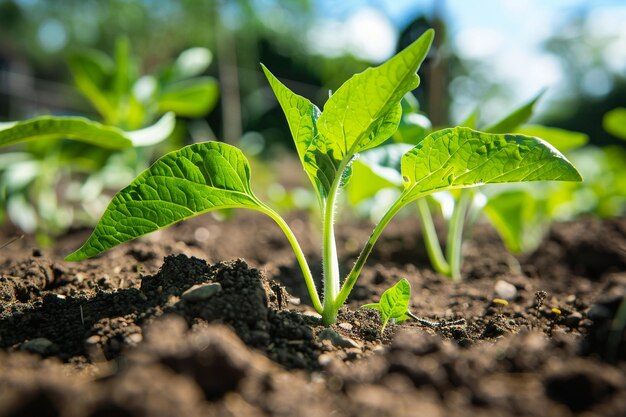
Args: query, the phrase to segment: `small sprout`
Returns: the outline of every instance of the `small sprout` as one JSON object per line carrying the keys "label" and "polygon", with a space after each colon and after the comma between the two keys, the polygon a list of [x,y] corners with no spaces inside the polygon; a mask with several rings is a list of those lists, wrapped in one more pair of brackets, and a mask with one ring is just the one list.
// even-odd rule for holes
{"label": "small sprout", "polygon": [[452,320],[452,321],[441,320],[437,322],[432,321],[416,316],[409,311],[409,304],[411,292],[411,288],[409,282],[403,278],[394,286],[384,291],[379,303],[372,303],[361,306],[361,308],[372,308],[376,309],[380,312],[382,325],[381,334],[383,333],[388,322],[390,321],[396,325],[411,318],[423,326],[435,329],[458,326],[464,326],[466,323],[465,319]]}
{"label": "small sprout", "polygon": [[372,303],[361,306],[361,308],[370,308],[377,309],[380,313],[382,326],[381,330],[381,334],[383,333],[388,322],[391,320],[395,323],[399,323],[408,319],[408,311],[411,289],[409,282],[404,278],[392,287],[384,291],[384,292],[379,303]]}
{"label": "small sprout", "polygon": [[506,300],[499,298],[495,298],[492,300],[492,304],[495,304],[504,306],[508,306],[509,304],[510,303]]}

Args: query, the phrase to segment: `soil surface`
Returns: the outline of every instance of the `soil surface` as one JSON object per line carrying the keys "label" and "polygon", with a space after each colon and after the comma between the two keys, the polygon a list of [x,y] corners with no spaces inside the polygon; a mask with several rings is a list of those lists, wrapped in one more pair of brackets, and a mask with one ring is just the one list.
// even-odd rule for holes
{"label": "soil surface", "polygon": [[[431,271],[416,220],[398,218],[383,234],[336,325],[325,329],[311,306],[297,263],[286,239],[271,221],[255,214],[238,213],[232,220],[220,221],[208,214],[118,247],[95,259],[73,264],[62,260],[89,235],[86,229],[64,236],[53,249],[40,249],[29,236],[0,249],[0,416],[321,416],[626,416],[626,226],[626,219],[599,220],[590,218],[555,225],[537,252],[519,258],[508,254],[492,229],[480,225],[466,245],[462,282],[453,283]],[[389,325],[381,336],[378,313],[358,306],[378,300],[383,291],[404,277],[412,284],[411,312],[434,323],[430,326],[413,321]],[[372,226],[363,224],[338,228],[338,242],[344,272],[352,265]],[[314,274],[319,276],[319,237],[302,215],[288,218],[310,261]],[[0,245],[19,233],[6,227],[0,235]]]}

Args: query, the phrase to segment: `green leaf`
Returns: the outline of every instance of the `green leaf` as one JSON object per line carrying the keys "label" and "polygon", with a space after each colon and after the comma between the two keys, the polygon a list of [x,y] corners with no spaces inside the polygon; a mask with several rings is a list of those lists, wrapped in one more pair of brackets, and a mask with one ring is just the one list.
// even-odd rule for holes
{"label": "green leaf", "polygon": [[498,122],[480,130],[490,133],[494,133],[498,134],[503,133],[513,133],[520,126],[528,121],[532,115],[534,107],[545,91],[544,89],[535,97],[508,115]]}
{"label": "green leaf", "polygon": [[318,149],[338,160],[342,161],[356,153],[377,146],[387,139],[396,129],[401,115],[400,102],[404,95],[418,86],[419,78],[416,73],[428,52],[434,36],[434,31],[428,30],[424,35],[385,63],[375,68],[370,68],[348,80],[329,98],[317,123],[319,131],[324,140]]}
{"label": "green leaf", "polygon": [[113,126],[104,125],[81,117],[66,117],[44,116],[24,121],[0,123],[0,147],[29,141],[40,140],[71,139],[109,149],[123,149],[133,146],[138,147],[151,146],[168,138],[175,128],[175,118],[173,113],[167,113],[153,125],[142,129],[131,131],[124,131]]}
{"label": "green leaf", "polygon": [[475,129],[477,128],[479,113],[479,111],[480,110],[476,109],[468,115],[460,124],[459,122],[459,126],[464,127]]}
{"label": "green leaf", "polygon": [[317,155],[313,153],[306,155],[314,140],[318,136],[317,121],[321,113],[317,107],[307,99],[294,93],[277,79],[262,63],[262,68],[275,95],[286,117],[298,155],[304,168],[317,191],[320,198],[325,194],[324,190],[332,184],[325,177],[325,172],[328,168],[333,177],[336,170],[334,161],[321,154]]}
{"label": "green leaf", "polygon": [[606,131],[612,135],[616,137],[621,139],[626,140],[626,108],[616,108],[606,113],[603,119],[603,126]]}
{"label": "green leaf", "polygon": [[176,123],[175,113],[169,112],[164,115],[154,124],[145,128],[133,131],[124,132],[124,135],[131,140],[133,146],[138,147],[151,146],[161,142],[168,138],[174,130]]}
{"label": "green leaf", "polygon": [[73,53],[68,59],[68,64],[78,90],[87,98],[104,119],[111,120],[115,119],[116,111],[115,106],[111,97],[106,93],[113,74],[115,70],[115,64],[107,55],[99,51],[93,50],[86,50]]}
{"label": "green leaf", "polygon": [[394,133],[393,138],[395,142],[416,145],[425,137],[432,132],[432,122],[423,114],[418,112],[404,113],[401,119],[401,121],[396,132]]}
{"label": "green leaf", "polygon": [[456,127],[441,130],[430,135],[414,148],[403,156],[401,169],[405,190],[403,200],[409,202],[436,191],[475,186],[483,184],[551,180],[566,181],[582,181],[580,175],[567,159],[549,144],[537,138],[511,134],[497,135],[475,131],[468,128]]}
{"label": "green leaf", "polygon": [[404,278],[392,287],[384,291],[379,303],[372,303],[361,306],[363,308],[370,308],[377,309],[380,313],[382,326],[381,333],[383,332],[389,320],[393,319],[402,321],[408,318],[407,313],[409,306],[411,291],[410,283]]}
{"label": "green leaf", "polygon": [[159,112],[167,112],[171,111],[180,116],[187,117],[202,117],[212,110],[217,102],[219,94],[219,89],[216,80],[211,77],[199,77],[197,78],[189,79],[170,84],[163,91],[158,100]]}
{"label": "green leaf", "polygon": [[525,136],[531,136],[540,138],[546,141],[562,152],[566,152],[586,145],[589,139],[587,135],[583,133],[557,128],[549,127],[538,125],[525,125],[516,129],[515,133],[521,134]]}
{"label": "green leaf", "polygon": [[175,61],[172,68],[173,78],[177,80],[184,79],[200,75],[202,73],[208,68],[212,60],[212,55],[209,49],[202,47],[193,47],[182,52]]}
{"label": "green leaf", "polygon": [[530,220],[529,212],[534,211],[536,202],[532,194],[524,190],[512,190],[497,194],[489,198],[487,204],[483,209],[490,222],[500,235],[508,250],[515,253],[520,253],[525,251],[529,244],[527,244],[526,229]]}
{"label": "green leaf", "polygon": [[33,140],[72,139],[110,149],[121,149],[131,147],[132,142],[121,129],[105,125],[80,117],[65,117],[43,116],[28,120],[11,123],[4,123],[0,128],[0,147]]}
{"label": "green leaf", "polygon": [[260,204],[250,189],[250,168],[248,162],[240,150],[227,144],[215,142],[205,142],[188,146],[164,156],[140,175],[128,186],[115,195],[87,242],[78,250],[66,257],[67,261],[76,261],[92,257],[119,244],[168,226],[185,219],[212,210],[230,208],[259,208]]}

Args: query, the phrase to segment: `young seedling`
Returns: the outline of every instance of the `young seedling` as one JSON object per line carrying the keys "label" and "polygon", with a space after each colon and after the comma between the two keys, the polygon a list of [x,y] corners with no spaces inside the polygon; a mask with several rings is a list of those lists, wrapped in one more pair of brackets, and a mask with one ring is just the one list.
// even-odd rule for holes
{"label": "young seedling", "polygon": [[444,320],[436,322],[421,318],[411,313],[409,309],[411,290],[410,283],[404,278],[392,287],[384,291],[379,302],[362,305],[361,308],[369,308],[379,310],[381,321],[381,334],[384,333],[385,328],[389,321],[396,324],[402,323],[410,318],[416,321],[423,326],[435,329],[454,326],[460,326],[465,325],[465,320],[461,319],[449,321]]}
{"label": "young seedling", "polygon": [[379,146],[396,131],[401,115],[401,98],[419,85],[419,78],[416,74],[430,47],[435,32],[429,31],[384,64],[355,75],[340,87],[327,101],[322,112],[308,100],[291,92],[264,67],[264,71],[285,114],[302,164],[316,192],[322,217],[323,299],[319,297],[310,269],[297,239],[283,218],[254,195],[250,185],[250,166],[241,151],[235,147],[219,142],[197,143],[165,155],[114,197],[87,242],[65,259],[76,261],[94,256],[119,244],[207,211],[228,208],[247,208],[266,214],[276,222],[290,243],[301,268],[313,306],[321,315],[325,325],[334,324],[339,310],[350,294],[370,253],[382,232],[394,215],[409,203],[437,191],[469,187],[481,184],[524,180],[581,180],[578,172],[558,151],[539,139],[518,135],[493,135],[461,127],[445,129],[431,134],[402,157],[403,191],[376,225],[347,277],[341,283],[334,229],[337,200],[341,188],[350,180],[352,173],[351,165],[359,152]]}
{"label": "young seedling", "polygon": [[390,288],[384,291],[379,302],[362,305],[361,308],[369,308],[378,310],[380,314],[381,324],[381,334],[383,333],[387,324],[390,320],[394,323],[401,323],[409,318],[409,306],[411,291],[410,283],[404,278]]}

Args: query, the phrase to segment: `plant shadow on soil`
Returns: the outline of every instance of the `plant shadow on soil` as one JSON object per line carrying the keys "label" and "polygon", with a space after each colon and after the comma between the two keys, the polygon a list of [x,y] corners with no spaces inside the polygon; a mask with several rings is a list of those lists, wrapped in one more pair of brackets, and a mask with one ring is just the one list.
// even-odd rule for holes
{"label": "plant shadow on soil", "polygon": [[[287,242],[268,219],[245,215],[223,224],[204,216],[115,249],[96,259],[77,264],[64,263],[60,257],[84,237],[84,232],[65,237],[50,253],[37,249],[29,239],[6,247],[0,274],[0,416],[140,416],[208,415],[293,416],[526,415],[626,415],[626,336],[623,329],[615,329],[614,318],[626,294],[626,220],[582,220],[555,226],[537,252],[517,259],[506,252],[492,230],[481,226],[465,249],[464,282],[453,283],[429,270],[416,221],[408,219],[392,223],[379,242],[337,324],[326,330],[309,306],[301,275]],[[377,312],[357,307],[374,300],[402,277],[412,284],[411,312],[432,320],[466,319],[467,325],[433,329],[414,323],[392,326],[381,336]],[[357,255],[356,243],[366,239],[370,227],[361,224],[337,231],[346,270]],[[317,254],[314,236],[302,241],[306,254]],[[296,216],[291,222],[299,235],[306,235],[306,223]],[[6,229],[2,241],[10,240],[11,231]]]}

